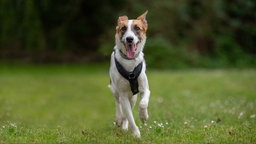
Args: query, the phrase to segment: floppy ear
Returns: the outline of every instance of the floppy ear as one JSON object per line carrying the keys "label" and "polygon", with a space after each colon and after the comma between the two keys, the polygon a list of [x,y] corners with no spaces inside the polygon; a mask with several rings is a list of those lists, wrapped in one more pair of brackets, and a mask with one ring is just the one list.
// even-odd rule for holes
{"label": "floppy ear", "polygon": [[141,20],[144,24],[147,24],[146,16],[148,12],[147,10],[146,12],[145,12],[141,15],[138,17],[137,16],[137,20]]}

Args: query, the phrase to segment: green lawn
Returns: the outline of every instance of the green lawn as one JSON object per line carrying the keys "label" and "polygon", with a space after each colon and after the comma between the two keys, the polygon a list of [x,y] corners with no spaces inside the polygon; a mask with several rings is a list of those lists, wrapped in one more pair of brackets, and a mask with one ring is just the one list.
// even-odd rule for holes
{"label": "green lawn", "polygon": [[134,139],[130,131],[126,132],[113,125],[115,114],[114,98],[107,86],[109,81],[107,66],[98,67],[92,66],[14,66],[10,67],[2,66],[0,68],[0,143],[146,143],[144,144],[153,143],[256,143],[256,70],[251,69],[239,70],[188,70],[164,71],[148,70],[148,75],[151,92],[151,97],[149,105],[149,113],[150,117],[149,122],[143,126],[139,120],[137,107],[133,110],[137,125],[140,125],[142,139]]}

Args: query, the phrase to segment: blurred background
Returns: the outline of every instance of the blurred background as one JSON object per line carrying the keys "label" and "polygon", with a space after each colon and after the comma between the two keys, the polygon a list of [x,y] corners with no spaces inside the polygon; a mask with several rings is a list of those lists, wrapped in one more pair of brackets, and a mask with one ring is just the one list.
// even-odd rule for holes
{"label": "blurred background", "polygon": [[67,63],[108,63],[114,44],[115,27],[118,16],[122,15],[126,15],[130,18],[135,18],[147,10],[149,11],[147,17],[149,28],[147,35],[148,38],[145,49],[145,55],[148,66],[152,68],[164,69],[173,68],[191,68],[198,67],[207,68],[232,67],[239,68],[256,66],[256,0],[216,0],[212,1],[194,0],[163,0],[159,1],[151,0],[143,0],[139,1],[131,0],[91,0],[93,1],[74,0],[0,0],[0,63],[26,63],[30,64]]}

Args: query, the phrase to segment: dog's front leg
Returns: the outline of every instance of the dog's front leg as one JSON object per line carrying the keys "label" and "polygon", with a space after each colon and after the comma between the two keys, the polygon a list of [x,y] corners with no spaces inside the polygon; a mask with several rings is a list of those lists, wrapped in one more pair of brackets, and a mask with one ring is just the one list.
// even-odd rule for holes
{"label": "dog's front leg", "polygon": [[139,107],[139,115],[142,122],[145,123],[148,119],[149,115],[148,117],[148,111],[147,111],[149,99],[150,97],[150,92],[148,84],[148,82],[146,74],[144,74],[143,76],[142,74],[141,81],[141,99]]}
{"label": "dog's front leg", "polygon": [[150,94],[150,92],[147,88],[145,91],[141,93],[141,99],[139,107],[139,115],[142,122],[145,123],[148,119],[149,115],[148,117],[148,111],[147,111]]}
{"label": "dog's front leg", "polygon": [[132,110],[131,105],[129,99],[129,95],[127,94],[125,94],[121,96],[120,99],[121,104],[123,109],[123,111],[126,117],[127,118],[131,128],[132,132],[134,136],[139,138],[140,136],[140,132],[137,126],[136,126],[132,112]]}

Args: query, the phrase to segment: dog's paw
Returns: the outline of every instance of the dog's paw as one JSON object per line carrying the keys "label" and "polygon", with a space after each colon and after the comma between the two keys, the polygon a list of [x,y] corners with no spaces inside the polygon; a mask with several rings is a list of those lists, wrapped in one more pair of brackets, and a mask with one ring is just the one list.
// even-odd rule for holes
{"label": "dog's paw", "polygon": [[148,113],[147,109],[148,105],[148,101],[146,99],[142,99],[140,102],[139,111],[140,120],[144,123],[148,120]]}
{"label": "dog's paw", "polygon": [[122,124],[122,129],[124,130],[128,130],[128,120],[127,119],[123,119]]}
{"label": "dog's paw", "polygon": [[133,136],[137,138],[140,138],[141,137],[140,132],[138,127],[136,125],[136,127],[132,129]]}
{"label": "dog's paw", "polygon": [[122,125],[122,121],[118,120],[117,119],[115,123],[116,125],[116,126],[120,127]]}
{"label": "dog's paw", "polygon": [[122,117],[118,115],[117,117],[116,115],[116,124],[119,128],[121,126],[123,121]]}
{"label": "dog's paw", "polygon": [[140,108],[139,110],[139,114],[141,122],[144,123],[147,121],[149,116],[148,117],[148,113],[147,108]]}

